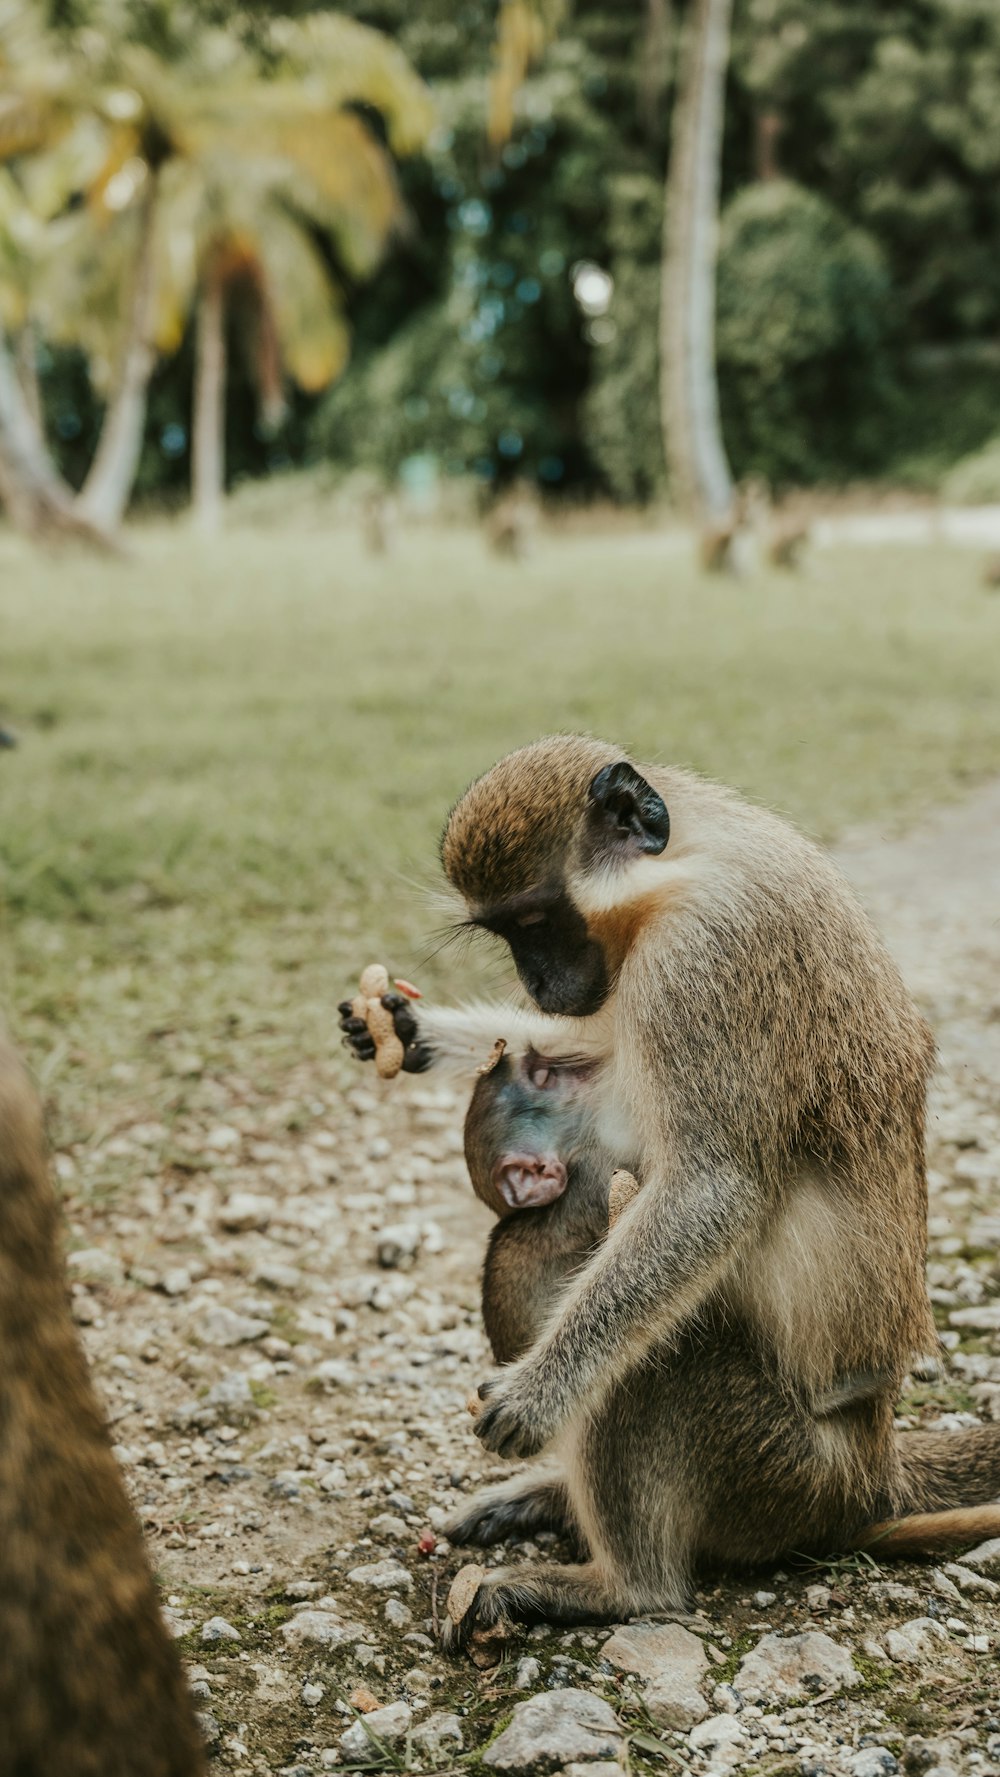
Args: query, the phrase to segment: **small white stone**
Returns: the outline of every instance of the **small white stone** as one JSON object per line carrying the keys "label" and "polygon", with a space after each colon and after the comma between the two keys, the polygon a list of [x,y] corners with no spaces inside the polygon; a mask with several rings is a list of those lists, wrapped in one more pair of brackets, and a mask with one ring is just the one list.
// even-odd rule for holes
{"label": "small white stone", "polygon": [[308,1681],[302,1684],[301,1694],[302,1700],[307,1706],[314,1707],[319,1704],[325,1694],[325,1687],[317,1683]]}
{"label": "small white stone", "polygon": [[198,1317],[195,1323],[195,1330],[199,1338],[206,1344],[224,1347],[233,1347],[240,1344],[253,1342],[266,1334],[269,1329],[266,1321],[238,1313],[220,1304],[216,1304],[205,1309]]}
{"label": "small white stone", "polygon": [[807,1631],[784,1637],[769,1632],[742,1660],[736,1678],[736,1686],[745,1697],[773,1699],[779,1701],[808,1697],[820,1690],[853,1688],[861,1682],[861,1677],[852,1664],[848,1650],[821,1631]]}
{"label": "small white stone", "polygon": [[523,1656],[518,1663],[515,1679],[515,1687],[519,1690],[530,1690],[533,1685],[537,1683],[540,1677],[541,1669],[539,1660],[532,1656]]}
{"label": "small white stone", "polygon": [[380,1746],[394,1746],[404,1739],[410,1728],[412,1720],[412,1711],[404,1701],[398,1701],[372,1711],[361,1717],[339,1737],[339,1745],[342,1752],[356,1763],[382,1763],[384,1755]]}
{"label": "small white stone", "polygon": [[121,1261],[115,1253],[101,1248],[87,1248],[70,1253],[67,1258],[67,1268],[72,1276],[90,1284],[107,1287],[120,1287],[124,1282],[124,1269]]}
{"label": "small white stone", "polygon": [[351,1583],[371,1589],[383,1591],[411,1591],[413,1582],[409,1572],[398,1561],[388,1558],[377,1562],[362,1565],[350,1571],[347,1577]]}
{"label": "small white stone", "polygon": [[227,1232],[261,1231],[267,1228],[275,1213],[276,1206],[274,1198],[247,1192],[234,1192],[221,1207],[218,1213],[218,1224]]}
{"label": "small white stone", "polygon": [[906,1664],[918,1664],[923,1660],[932,1658],[940,1651],[942,1643],[949,1644],[949,1637],[941,1624],[931,1618],[923,1617],[904,1622],[899,1629],[887,1631],[884,1638],[887,1654],[894,1662]]}
{"label": "small white stone", "polygon": [[688,1743],[692,1750],[702,1752],[708,1755],[710,1766],[715,1769],[724,1769],[735,1764],[749,1743],[745,1729],[732,1714],[724,1713],[711,1717],[693,1727],[688,1736]]}
{"label": "small white stone", "polygon": [[647,1680],[642,1699],[649,1715],[659,1725],[682,1729],[689,1728],[708,1714],[708,1707],[700,1688],[708,1670],[708,1660],[702,1642],[681,1625],[636,1622],[618,1627],[602,1647],[602,1655],[616,1669],[633,1673]]}
{"label": "small white stone", "polygon": [[206,1621],[202,1626],[201,1635],[202,1641],[207,1643],[223,1641],[237,1642],[241,1640],[240,1632],[221,1616],[216,1616]]}
{"label": "small white stone", "polygon": [[977,1572],[996,1573],[1000,1576],[1000,1537],[989,1539],[959,1557],[959,1564],[971,1568]]}

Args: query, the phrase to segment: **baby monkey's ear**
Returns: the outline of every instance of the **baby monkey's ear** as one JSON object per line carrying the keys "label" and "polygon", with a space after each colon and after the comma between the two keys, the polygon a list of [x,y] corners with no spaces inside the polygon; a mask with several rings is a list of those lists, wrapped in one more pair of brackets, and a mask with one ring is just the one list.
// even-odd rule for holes
{"label": "baby monkey's ear", "polygon": [[660,853],[666,848],[670,831],[669,813],[663,800],[647,781],[625,760],[603,768],[592,780],[588,792],[593,808],[593,816],[611,839],[629,840],[636,850],[647,853]]}

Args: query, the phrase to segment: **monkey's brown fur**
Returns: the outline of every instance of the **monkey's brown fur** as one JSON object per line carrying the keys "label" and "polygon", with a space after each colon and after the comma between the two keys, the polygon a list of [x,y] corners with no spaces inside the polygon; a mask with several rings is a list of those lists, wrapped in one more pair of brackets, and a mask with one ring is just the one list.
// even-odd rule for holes
{"label": "monkey's brown fur", "polygon": [[[758,1348],[745,1327],[703,1322],[678,1350],[653,1348],[640,1376],[618,1389],[612,1416],[606,1405],[601,1424],[614,1435],[600,1459],[608,1478],[605,1499],[636,1492],[635,1457],[669,1435],[672,1462],[685,1470],[692,1495],[709,1504],[714,1534],[693,1553],[692,1566],[752,1564],[778,1549],[828,1553],[837,1547],[867,1547],[884,1556],[939,1552],[997,1531],[997,1507],[921,1513],[857,1527],[857,1504],[829,1487],[817,1445],[824,1432],[849,1430],[861,1447],[884,1434],[884,1376],[845,1377],[826,1397],[794,1400],[779,1377],[761,1373]],[[494,1357],[502,1365],[516,1360],[539,1336],[568,1284],[608,1231],[613,1156],[598,1146],[580,1145],[580,1106],[540,1093],[506,1059],[502,1069],[477,1083],[464,1126],[466,1159],[475,1193],[501,1218],[490,1238],[483,1275],[482,1310]],[[486,1544],[548,1528],[582,1541],[571,1492],[557,1476],[544,1473],[491,1490],[449,1527],[455,1540]],[[966,1497],[980,1461],[986,1486],[996,1477],[999,1439],[989,1427],[956,1441],[915,1433],[903,1439],[898,1451],[910,1496],[948,1506],[956,1493],[956,1472]],[[551,1206],[508,1213],[493,1184],[506,1150],[524,1151],[559,1146],[568,1160],[567,1189]],[[907,1500],[868,1497],[870,1510],[902,1508]],[[557,1578],[552,1578],[549,1600],[559,1597]],[[754,1526],[746,1525],[748,1503],[753,1506]]]}
{"label": "monkey's brown fur", "polygon": [[0,1771],[7,1777],[195,1777],[204,1770],[200,1742],[180,1663],[163,1623],[137,1520],[129,1505],[71,1319],[58,1240],[57,1207],[48,1172],[38,1103],[16,1057],[0,1037],[0,1662]]}
{"label": "monkey's brown fur", "polygon": [[[767,1561],[797,1548],[847,1547],[888,1517],[982,1505],[1000,1495],[1000,1429],[896,1441],[892,1404],[909,1363],[937,1342],[924,1281],[926,1202],[922,1129],[932,1041],[880,939],[830,860],[780,819],[677,768],[637,767],[602,741],[558,736],[512,754],[472,786],[452,812],[441,847],[445,870],[477,923],[504,937],[538,1010],[421,1007],[413,1038],[423,1064],[474,1065],[496,1036],[507,1037],[511,1054],[588,1064],[582,1114],[596,1149],[641,1179],[639,1196],[560,1297],[530,1351],[486,1383],[475,1431],[487,1448],[508,1456],[549,1452],[593,1556],[581,1570],[535,1568],[491,1575],[462,1632],[503,1614],[577,1619],[675,1606],[699,1561]],[[847,1378],[867,1378],[854,1405],[835,1414],[828,1407]],[[951,1538],[981,1534],[982,1515],[950,1525]]]}

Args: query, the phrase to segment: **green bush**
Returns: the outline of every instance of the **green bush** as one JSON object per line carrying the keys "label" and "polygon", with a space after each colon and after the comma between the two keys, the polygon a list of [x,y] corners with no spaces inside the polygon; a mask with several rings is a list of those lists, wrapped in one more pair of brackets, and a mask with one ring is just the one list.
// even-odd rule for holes
{"label": "green bush", "polygon": [[892,289],[879,245],[864,230],[850,226],[830,203],[787,180],[750,185],[732,200],[722,217],[717,296],[717,354],[724,435],[737,474],[760,473],[772,481],[814,481],[876,471],[884,461],[889,423],[898,394],[894,369]]}

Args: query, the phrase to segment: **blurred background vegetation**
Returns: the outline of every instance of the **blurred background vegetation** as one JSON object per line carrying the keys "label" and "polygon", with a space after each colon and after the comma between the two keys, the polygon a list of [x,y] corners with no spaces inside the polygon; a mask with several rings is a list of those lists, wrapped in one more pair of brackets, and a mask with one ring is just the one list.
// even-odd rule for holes
{"label": "blurred background vegetation", "polygon": [[[347,0],[335,9],[308,6],[4,0],[0,23],[0,313],[63,477],[85,493],[81,515],[113,523],[127,495],[121,432],[134,428],[139,498],[179,504],[192,481],[205,524],[215,523],[221,483],[325,463],[421,493],[452,476],[489,490],[517,477],[552,495],[645,503],[666,490],[657,362],[665,179],[684,31],[698,8],[665,0],[576,0],[568,7],[473,0]],[[926,490],[947,484],[957,498],[999,496],[1000,313],[1000,9],[982,0],[736,0],[725,95],[716,353],[724,440],[735,477],[762,476],[775,488],[876,478]],[[496,72],[505,29],[535,31],[499,100]],[[141,409],[102,426],[126,390],[149,383]],[[149,360],[125,363],[130,323]]]}

